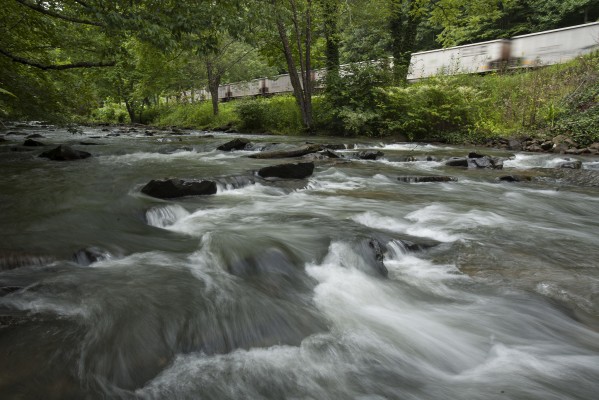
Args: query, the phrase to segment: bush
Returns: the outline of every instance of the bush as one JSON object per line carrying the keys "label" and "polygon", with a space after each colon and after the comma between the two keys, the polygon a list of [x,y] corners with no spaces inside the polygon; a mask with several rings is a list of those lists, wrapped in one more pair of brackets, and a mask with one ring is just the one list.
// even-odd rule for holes
{"label": "bush", "polygon": [[240,129],[252,131],[259,130],[263,130],[265,131],[268,124],[267,117],[268,113],[266,100],[262,98],[255,99],[246,99],[238,101],[235,106],[235,110],[240,120]]}
{"label": "bush", "polygon": [[[279,134],[286,134],[291,135],[301,133],[303,129],[300,109],[297,105],[294,97],[290,95],[276,95],[269,98],[257,98],[238,100],[235,103],[234,109],[239,119],[239,124],[238,128],[243,131],[258,132],[269,132]],[[313,99],[313,107],[318,103]]]}
{"label": "bush", "polygon": [[450,78],[440,80],[429,80],[406,87],[395,87],[381,90],[383,95],[379,101],[382,112],[382,128],[385,134],[400,134],[405,135],[411,140],[418,140],[434,138],[438,140],[447,140],[450,134],[469,132],[477,128],[482,117],[480,112],[485,106],[485,98],[482,93],[471,87],[457,85]]}
{"label": "bush", "polygon": [[128,114],[124,106],[116,103],[107,103],[102,107],[92,111],[92,120],[95,122],[108,123],[112,124],[119,123],[123,123],[129,120]]}
{"label": "bush", "polygon": [[194,127],[204,129],[208,129],[226,126],[232,126],[238,123],[238,119],[233,108],[231,103],[226,103],[220,104],[218,116],[213,115],[212,105],[209,101],[191,104],[187,103],[179,104],[166,104],[158,107],[158,112],[159,116],[154,120],[155,124],[161,126],[181,126]]}

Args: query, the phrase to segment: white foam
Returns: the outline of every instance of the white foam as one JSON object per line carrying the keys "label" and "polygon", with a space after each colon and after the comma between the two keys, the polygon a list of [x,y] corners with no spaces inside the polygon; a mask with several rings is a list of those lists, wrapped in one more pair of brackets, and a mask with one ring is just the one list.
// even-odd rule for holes
{"label": "white foam", "polygon": [[186,209],[179,205],[175,204],[165,206],[155,207],[151,209],[146,212],[146,219],[148,224],[155,227],[162,228],[166,228],[171,226],[180,220],[185,218],[189,216],[190,214]]}

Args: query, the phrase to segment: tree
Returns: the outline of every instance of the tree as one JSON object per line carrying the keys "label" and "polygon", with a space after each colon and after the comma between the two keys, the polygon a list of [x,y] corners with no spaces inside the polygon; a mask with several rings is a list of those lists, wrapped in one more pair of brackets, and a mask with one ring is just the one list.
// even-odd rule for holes
{"label": "tree", "polygon": [[311,0],[271,0],[271,9],[280,42],[280,49],[284,56],[293,89],[293,93],[301,112],[303,125],[308,132],[312,129],[312,95],[313,91],[312,72],[312,27],[313,6]]}
{"label": "tree", "polygon": [[393,58],[393,63],[394,79],[396,83],[406,83],[407,76],[412,52],[416,50],[416,41],[417,31],[425,11],[422,0],[390,0],[389,26],[391,37],[391,51]]}

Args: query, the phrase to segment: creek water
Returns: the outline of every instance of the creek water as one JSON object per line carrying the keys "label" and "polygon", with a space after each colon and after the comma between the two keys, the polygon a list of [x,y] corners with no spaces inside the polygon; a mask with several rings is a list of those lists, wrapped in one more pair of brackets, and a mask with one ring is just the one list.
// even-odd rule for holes
{"label": "creek water", "polygon": [[[390,144],[356,139],[247,136],[255,144],[279,142],[279,149],[309,141],[321,143],[357,143],[357,148],[380,150],[385,155],[377,161],[317,161],[313,176],[303,181],[240,183],[258,168],[291,160],[259,160],[246,157],[256,151],[221,152],[214,149],[235,136],[192,131],[183,136],[144,136],[142,130],[108,138],[100,128],[87,128],[75,135],[58,128],[30,125],[10,129],[18,133],[39,133],[47,147],[24,151],[10,151],[24,136],[8,135],[0,146],[0,253],[3,261],[0,284],[0,399],[85,399],[106,398],[189,399],[596,399],[599,392],[599,216],[599,189],[550,179],[500,184],[494,179],[501,175],[555,166],[564,156],[483,152],[510,157],[502,171],[444,167],[443,158],[466,155],[470,149],[419,144]],[[165,177],[219,179],[218,194],[161,201],[141,194],[139,189],[150,180]],[[53,162],[36,155],[62,142],[92,153],[92,158],[69,162]],[[402,183],[398,175],[452,175],[458,182]],[[95,248],[101,259],[87,266],[72,255],[82,249]],[[372,241],[381,244],[388,277],[380,276]],[[598,169],[597,160],[581,158],[584,169]],[[79,146],[81,140],[99,145]],[[9,262],[23,265],[9,270]]]}

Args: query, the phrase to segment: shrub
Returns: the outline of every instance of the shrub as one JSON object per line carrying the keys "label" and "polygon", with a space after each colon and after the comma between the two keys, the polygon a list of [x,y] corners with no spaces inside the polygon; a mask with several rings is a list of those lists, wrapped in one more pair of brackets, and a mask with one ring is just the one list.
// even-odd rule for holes
{"label": "shrub", "polygon": [[253,131],[258,130],[266,130],[268,110],[266,101],[262,98],[258,98],[256,99],[248,99],[240,100],[235,104],[235,109],[240,121],[240,129]]}
{"label": "shrub", "polygon": [[395,87],[381,90],[383,95],[380,100],[380,107],[382,111],[382,128],[386,134],[404,134],[411,140],[418,140],[434,138],[440,140],[448,140],[448,134],[465,133],[473,130],[478,126],[481,119],[480,111],[485,105],[485,99],[482,93],[470,87],[457,85],[451,79],[429,80],[406,87]]}

